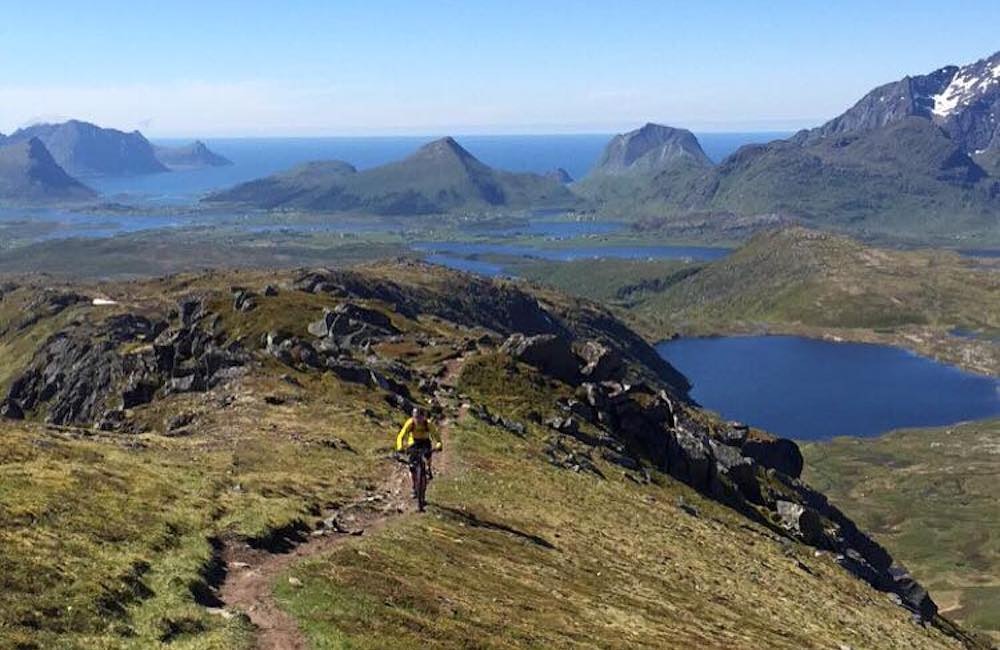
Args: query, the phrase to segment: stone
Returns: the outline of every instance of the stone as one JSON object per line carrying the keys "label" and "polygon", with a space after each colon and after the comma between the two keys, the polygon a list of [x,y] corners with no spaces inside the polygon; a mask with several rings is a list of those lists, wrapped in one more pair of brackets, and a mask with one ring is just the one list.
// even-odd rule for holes
{"label": "stone", "polygon": [[579,378],[579,360],[573,351],[570,342],[561,336],[550,334],[527,336],[517,333],[510,336],[499,350],[520,361],[537,368],[549,376],[570,384],[575,384]]}
{"label": "stone", "polygon": [[583,361],[584,365],[580,370],[580,374],[589,380],[597,382],[611,380],[620,379],[624,372],[624,365],[622,356],[620,352],[598,341],[591,340],[586,342],[577,349],[577,353]]}
{"label": "stone", "polygon": [[801,537],[806,543],[816,546],[823,544],[825,535],[820,518],[817,512],[800,504],[784,500],[776,500],[776,511],[784,526]]}
{"label": "stone", "polygon": [[743,455],[750,457],[763,466],[783,473],[793,478],[800,478],[803,468],[804,462],[801,452],[798,447],[793,441],[782,438],[778,438],[771,440],[749,440],[744,443],[741,448]]}
{"label": "stone", "polygon": [[683,430],[679,430],[668,436],[667,449],[667,470],[673,476],[687,483],[696,489],[703,491],[708,489],[711,481],[711,473],[714,468],[714,464],[708,444],[698,435]]}
{"label": "stone", "polygon": [[23,420],[25,416],[24,412],[20,406],[15,400],[7,399],[0,403],[0,417],[11,420]]}
{"label": "stone", "polygon": [[278,288],[271,284],[267,284],[262,290],[262,294],[267,297],[274,297],[280,294]]}
{"label": "stone", "polygon": [[920,618],[922,622],[931,621],[938,612],[937,606],[925,588],[913,578],[906,568],[899,564],[895,564],[888,570],[893,586],[893,592],[899,595],[904,605],[912,609]]}

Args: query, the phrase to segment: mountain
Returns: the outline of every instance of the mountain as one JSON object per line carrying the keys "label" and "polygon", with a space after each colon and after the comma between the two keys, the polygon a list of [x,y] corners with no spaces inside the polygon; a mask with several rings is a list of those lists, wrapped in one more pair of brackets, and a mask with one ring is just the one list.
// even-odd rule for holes
{"label": "mountain", "polygon": [[154,153],[158,161],[170,169],[186,169],[229,166],[233,164],[230,160],[210,150],[202,141],[198,140],[188,145],[176,147],[154,146]]}
{"label": "mountain", "polygon": [[74,120],[57,124],[40,124],[18,130],[8,138],[9,142],[20,142],[35,138],[41,140],[57,162],[68,173],[74,176],[112,175],[138,175],[169,171],[156,157],[153,147],[139,131],[127,133],[113,129],[102,128],[90,123]]}
{"label": "mountain", "polygon": [[544,176],[561,184],[569,184],[575,181],[568,171],[560,167],[545,173]]}
{"label": "mountain", "polygon": [[659,172],[679,164],[689,165],[706,168],[713,165],[702,149],[697,139],[690,131],[651,123],[648,123],[639,129],[623,134],[616,135],[606,146],[599,161],[590,174],[599,175],[646,174]]}
{"label": "mountain", "polygon": [[[994,116],[1000,111],[1000,63],[999,53],[964,67],[949,66],[926,75],[910,77],[874,89],[843,114],[817,128],[801,132],[788,139],[743,147],[716,166],[701,164],[657,171],[640,183],[603,174],[598,182],[580,183],[582,191],[606,211],[637,219],[670,217],[677,222],[692,214],[727,214],[740,218],[780,215],[822,227],[835,227],[870,236],[919,241],[955,242],[960,241],[1000,242],[1000,127]],[[611,170],[629,169],[627,139],[618,135],[607,147]]]}
{"label": "mountain", "polygon": [[56,162],[39,139],[33,138],[24,141],[4,144],[0,142],[0,200],[19,202],[54,202],[84,200],[96,197],[95,192],[67,174]]}
{"label": "mountain", "polygon": [[[4,516],[0,520],[4,589],[0,596],[0,647],[154,647],[170,642],[192,648],[309,647],[516,647],[685,648],[915,648],[987,647],[937,613],[934,600],[888,552],[800,478],[803,459],[795,443],[719,420],[687,399],[687,383],[644,340],[600,305],[512,282],[488,280],[420,263],[396,261],[345,269],[221,271],[136,281],[59,284],[50,277],[6,282],[0,303],[3,440]],[[415,403],[429,405],[444,437],[425,514],[414,510],[404,469],[386,458],[395,431]]]}
{"label": "mountain", "polygon": [[572,187],[574,191],[604,207],[612,207],[629,214],[640,208],[650,187],[672,179],[671,184],[683,184],[681,179],[702,178],[712,167],[712,163],[702,149],[697,139],[690,131],[651,123],[636,130],[617,135],[606,145],[598,162],[588,175]]}
{"label": "mountain", "polygon": [[209,196],[204,200],[216,203],[235,203],[264,208],[286,207],[317,211],[347,211],[386,215],[413,215],[445,213],[456,210],[487,210],[505,208],[520,209],[569,206],[575,203],[573,195],[557,181],[535,174],[499,171],[486,166],[449,137],[426,144],[404,160],[358,172],[344,162],[323,162],[304,165],[284,173],[246,183]]}
{"label": "mountain", "polygon": [[866,95],[848,111],[820,127],[797,135],[799,141],[809,141],[877,130],[912,117],[924,118],[941,127],[960,150],[970,154],[977,154],[1000,146],[1000,123],[995,119],[1000,110],[1000,51],[989,57],[963,67],[947,66],[929,74],[910,77],[878,87]]}

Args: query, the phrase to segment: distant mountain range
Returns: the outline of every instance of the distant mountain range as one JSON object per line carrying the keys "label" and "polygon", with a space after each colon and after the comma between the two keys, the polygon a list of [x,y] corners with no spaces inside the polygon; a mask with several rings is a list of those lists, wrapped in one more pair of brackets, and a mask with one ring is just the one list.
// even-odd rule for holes
{"label": "distant mountain range", "polygon": [[597,167],[574,188],[603,210],[631,218],[659,217],[666,223],[693,213],[725,213],[740,217],[751,215],[783,215],[822,226],[840,227],[875,235],[921,238],[988,237],[1000,240],[1000,53],[964,67],[949,66],[926,75],[908,77],[873,90],[842,115],[817,128],[766,144],[744,146],[715,167],[708,162],[694,136],[685,131],[651,124],[612,139]]}
{"label": "distant mountain range", "polygon": [[154,146],[154,153],[158,161],[170,169],[195,169],[200,168],[229,166],[233,164],[230,160],[212,151],[202,141],[198,140],[190,144],[177,147]]}
{"label": "distant mountain range", "polygon": [[188,169],[232,164],[229,160],[213,152],[200,140],[182,147],[155,147],[138,130],[128,133],[76,120],[56,124],[40,124],[18,130],[9,136],[0,135],[0,144],[5,162],[0,168],[0,200],[23,203],[69,202],[92,199],[97,194],[75,179],[99,176],[126,176],[168,172],[175,169]]}
{"label": "distant mountain range", "polygon": [[437,214],[460,210],[523,209],[572,206],[579,201],[557,178],[529,173],[516,173],[496,170],[482,163],[449,136],[427,144],[405,159],[359,172],[348,163],[337,161],[308,163],[286,172],[242,184],[206,197],[205,202],[239,204],[262,208],[294,208],[313,211],[352,211],[391,216]]}

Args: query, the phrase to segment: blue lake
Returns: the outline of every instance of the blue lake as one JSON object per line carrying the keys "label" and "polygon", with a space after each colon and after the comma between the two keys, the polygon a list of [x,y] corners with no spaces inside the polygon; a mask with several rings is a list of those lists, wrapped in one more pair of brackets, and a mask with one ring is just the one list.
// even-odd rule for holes
{"label": "blue lake", "polygon": [[460,270],[494,276],[505,273],[504,266],[476,258],[483,255],[500,255],[558,261],[571,261],[585,259],[613,258],[620,259],[653,259],[712,260],[724,257],[730,253],[731,249],[721,248],[685,246],[590,245],[550,247],[500,243],[466,242],[419,242],[411,245],[411,249],[428,254],[424,257],[429,261]]}
{"label": "blue lake", "polygon": [[757,336],[679,339],[658,344],[659,353],[691,380],[693,399],[728,419],[736,419],[785,437],[806,440],[824,439],[839,435],[874,436],[895,428],[937,426],[1000,415],[1000,380],[976,375],[892,347],[866,344],[838,343],[787,336]]}

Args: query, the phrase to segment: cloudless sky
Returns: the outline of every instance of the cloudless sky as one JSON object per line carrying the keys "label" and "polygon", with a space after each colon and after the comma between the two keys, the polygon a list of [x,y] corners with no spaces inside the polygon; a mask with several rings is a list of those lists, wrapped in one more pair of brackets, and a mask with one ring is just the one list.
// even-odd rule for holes
{"label": "cloudless sky", "polygon": [[35,122],[73,117],[158,136],[187,136],[610,132],[653,121],[704,131],[790,130],[817,124],[840,113],[875,85],[946,65],[969,63],[1000,50],[1000,0],[948,2],[923,0],[893,1],[731,0],[676,2],[661,0],[575,1],[563,0],[298,0],[42,1],[0,0],[0,132]]}

